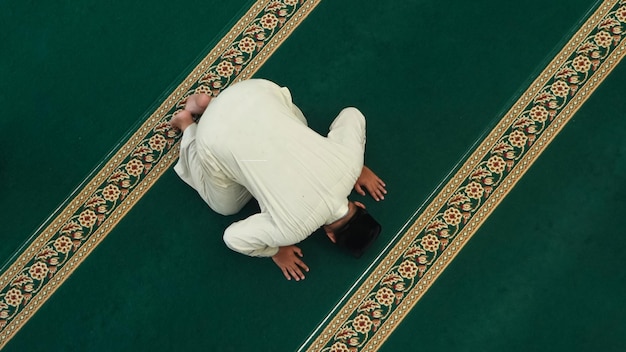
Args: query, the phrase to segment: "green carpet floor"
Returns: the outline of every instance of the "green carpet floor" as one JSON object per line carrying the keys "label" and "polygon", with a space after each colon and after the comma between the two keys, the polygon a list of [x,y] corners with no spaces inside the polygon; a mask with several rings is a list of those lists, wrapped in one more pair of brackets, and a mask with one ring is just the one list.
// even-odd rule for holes
{"label": "green carpet floor", "polygon": [[622,214],[626,208],[623,200],[626,191],[623,181],[626,177],[626,143],[623,137],[626,130],[622,85],[626,77],[626,66],[622,64],[611,75],[570,122],[483,226],[385,344],[381,351],[406,351],[407,341],[413,342],[411,350],[419,350],[426,346],[433,351],[623,351],[626,347],[626,302],[626,275],[621,269],[626,251],[626,240],[619,229]]}
{"label": "green carpet floor", "polygon": [[[218,217],[169,169],[5,347],[6,351],[167,351],[293,351],[298,349],[405,224],[501,117],[595,7],[596,1],[531,1],[504,5],[492,0],[453,5],[415,1],[399,4],[347,1],[323,1],[255,74],[289,87],[313,128],[323,134],[341,107],[358,106],[369,120],[366,162],[388,183],[389,197],[383,202],[364,201],[386,229],[369,253],[358,261],[337,250],[319,232],[301,244],[311,272],[303,282],[287,282],[269,259],[248,258],[227,250],[220,237],[226,225],[257,210],[252,203],[238,216]],[[626,246],[619,236],[618,219],[623,210],[624,142],[623,63],[568,125],[383,346],[383,350],[484,351],[517,350],[624,350],[623,299],[626,283],[618,268]],[[186,1],[181,4],[136,5],[132,4],[63,3],[33,7],[16,2],[0,15],[4,53],[0,59],[0,76],[5,80],[0,97],[5,113],[0,121],[6,136],[1,142],[0,181],[6,187],[0,202],[3,224],[0,259],[11,263],[12,254],[110,151],[144,120],[252,4],[249,0],[215,4]]]}

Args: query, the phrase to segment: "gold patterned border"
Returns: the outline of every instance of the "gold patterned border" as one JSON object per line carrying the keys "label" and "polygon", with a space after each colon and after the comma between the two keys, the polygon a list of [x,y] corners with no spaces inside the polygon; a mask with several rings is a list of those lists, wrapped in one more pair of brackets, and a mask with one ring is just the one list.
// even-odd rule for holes
{"label": "gold patterned border", "polygon": [[424,294],[502,200],[569,120],[626,54],[624,42],[624,27],[626,23],[626,0],[610,0],[602,3],[502,119],[400,239],[364,280],[361,285],[341,307],[330,321],[321,325],[299,350],[342,352],[377,350]]}
{"label": "gold patterned border", "polygon": [[124,144],[47,225],[0,276],[0,349],[4,346],[11,338],[69,276],[174,162],[178,157],[180,133],[169,126],[168,121],[184,104],[189,95],[203,91],[214,96],[234,82],[246,79],[253,75],[258,69],[318,4],[320,0],[258,0],[248,11]]}

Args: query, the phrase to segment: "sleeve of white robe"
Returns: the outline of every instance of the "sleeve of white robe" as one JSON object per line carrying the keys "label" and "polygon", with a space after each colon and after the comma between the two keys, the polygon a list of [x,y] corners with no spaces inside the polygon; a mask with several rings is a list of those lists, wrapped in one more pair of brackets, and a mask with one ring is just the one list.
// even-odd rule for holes
{"label": "sleeve of white robe", "polygon": [[290,241],[285,239],[274,223],[270,215],[266,213],[259,213],[237,222],[233,223],[225,230],[224,237],[224,241],[229,248],[235,251],[249,256],[262,257],[270,257],[275,255],[278,251],[280,246],[285,246],[295,244]]}

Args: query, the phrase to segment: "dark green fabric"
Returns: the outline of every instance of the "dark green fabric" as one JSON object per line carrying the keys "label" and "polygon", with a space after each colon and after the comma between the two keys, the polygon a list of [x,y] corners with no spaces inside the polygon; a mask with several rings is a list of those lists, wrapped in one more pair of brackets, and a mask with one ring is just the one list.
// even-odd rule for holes
{"label": "dark green fabric", "polygon": [[0,182],[3,190],[0,199],[0,218],[2,222],[0,249],[0,266],[66,198],[125,136],[154,109],[162,94],[169,93],[170,85],[180,83],[185,73],[216,43],[251,4],[250,0],[226,1],[207,6],[206,2],[196,1],[150,3],[119,1],[108,2],[63,0],[49,3],[37,3],[30,1],[3,1],[0,13],[0,103],[3,108],[0,123],[3,136],[0,140]]}
{"label": "dark green fabric", "polygon": [[[623,83],[626,78],[626,66],[621,64],[586,103],[482,227],[395,332],[381,351],[420,350],[426,346],[433,351],[626,351],[626,273],[622,269],[626,251],[626,242],[620,223],[625,209],[626,152]],[[406,349],[407,341],[412,341],[412,348]]]}
{"label": "dark green fabric", "polygon": [[[380,205],[368,199],[363,200],[385,230],[369,252],[359,261],[336,249],[319,232],[301,245],[311,271],[304,282],[286,282],[270,259],[249,258],[227,250],[220,237],[228,224],[257,210],[253,203],[235,217],[216,216],[171,170],[162,178],[25,326],[6,347],[7,351],[92,350],[293,351],[298,347],[408,219],[532,79],[594,2],[588,1],[532,1],[506,4],[491,0],[482,0],[454,5],[413,1],[404,3],[324,1],[267,62],[257,75],[289,87],[313,128],[323,133],[340,109],[351,104],[360,108],[368,119],[367,163],[387,181],[389,196]],[[51,5],[30,16],[18,34],[10,36],[16,52],[1,66],[22,88],[3,88],[2,103],[11,107],[11,117],[23,108],[32,119],[3,119],[4,130],[27,131],[3,140],[3,157],[2,182],[10,184],[8,197],[2,197],[2,210],[9,216],[7,243],[0,248],[4,258],[32,231],[159,97],[205,47],[248,2],[209,5],[198,3],[161,4],[145,10],[142,6],[85,4],[80,11],[68,3],[64,11]],[[480,307],[479,303],[506,290],[508,308],[534,304],[535,315],[519,316],[530,321],[545,314],[536,310],[562,301],[549,295],[542,301],[527,298],[535,289],[519,292],[514,288],[540,278],[531,265],[543,265],[557,259],[571,271],[577,261],[554,240],[549,243],[541,230],[546,220],[564,216],[559,207],[572,204],[568,188],[559,186],[571,171],[563,164],[561,178],[540,173],[542,163],[561,165],[563,154],[575,161],[580,150],[564,145],[560,154],[543,157],[520,184],[446,272],[407,321],[390,340],[386,350],[403,350],[408,346],[434,350],[482,350],[484,341],[500,329],[507,309],[496,305]],[[537,186],[561,192],[552,207],[530,194]],[[516,324],[510,328],[511,340],[532,336],[538,324]],[[508,272],[488,272],[504,260],[511,271],[530,275],[505,282]],[[519,249],[506,236],[529,241],[528,236],[514,236],[514,229],[537,237]],[[558,270],[540,276],[546,285],[565,281]],[[507,250],[530,253],[527,265],[519,265]],[[533,254],[548,247],[562,252],[546,261]],[[614,98],[601,90],[594,96],[599,106]],[[560,231],[585,229],[560,219]],[[47,62],[58,62],[46,76],[37,75]],[[604,251],[591,243],[591,258],[598,258]],[[486,272],[491,276],[477,286],[471,276],[483,278]],[[523,206],[533,215],[526,219],[517,212]],[[27,10],[10,10],[13,20]],[[623,280],[614,285],[616,295],[624,286]],[[571,319],[566,308],[558,321]],[[571,296],[575,303],[584,301],[584,296]],[[431,340],[415,335],[422,329]],[[71,109],[90,111],[76,116]],[[482,270],[467,268],[482,262]],[[96,96],[96,109],[88,110]],[[483,315],[491,318],[476,324]],[[431,303],[442,296],[449,299]]]}

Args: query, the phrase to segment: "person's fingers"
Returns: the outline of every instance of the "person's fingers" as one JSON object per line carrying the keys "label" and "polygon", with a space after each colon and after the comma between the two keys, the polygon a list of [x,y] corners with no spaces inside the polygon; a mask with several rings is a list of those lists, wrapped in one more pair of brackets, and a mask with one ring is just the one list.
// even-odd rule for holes
{"label": "person's fingers", "polygon": [[309,268],[303,261],[299,260],[297,261],[296,262],[296,263],[299,267],[303,269],[307,272],[309,271]]}
{"label": "person's fingers", "polygon": [[[306,278],[305,277],[304,274],[301,269],[298,265],[297,262],[295,266],[295,271],[298,275],[299,277],[297,278],[302,280]],[[304,264],[303,262],[302,264]]]}
{"label": "person's fingers", "polygon": [[298,247],[294,246],[294,251],[298,256],[303,257],[303,253],[301,249]]}
{"label": "person's fingers", "polygon": [[355,185],[355,189],[359,194],[364,196],[366,194],[365,191],[364,191],[359,183],[356,183]]}
{"label": "person's fingers", "polygon": [[371,196],[377,201],[381,200],[380,199],[380,195],[376,188],[372,185],[368,185],[367,188]]}
{"label": "person's fingers", "polygon": [[380,183],[379,183],[374,186],[376,190],[376,191],[381,199],[384,199],[384,194],[386,194],[387,193],[385,187]]}
{"label": "person's fingers", "polygon": [[327,233],[328,238],[330,239],[332,243],[336,243],[336,239],[334,235],[335,234],[329,233]]}
{"label": "person's fingers", "polygon": [[383,181],[379,179],[378,186],[383,192],[383,193],[387,193],[386,189],[386,185]]}
{"label": "person's fingers", "polygon": [[291,280],[291,278],[286,268],[282,267],[281,268],[281,269],[284,275],[287,280]]}
{"label": "person's fingers", "polygon": [[289,272],[293,278],[297,281],[298,281],[302,278],[304,278],[304,276],[301,271],[297,266],[293,265],[288,268]]}

